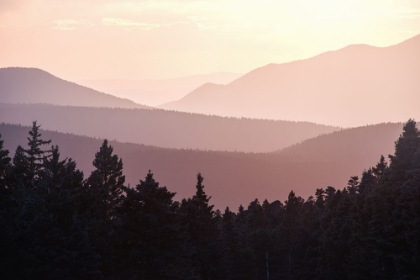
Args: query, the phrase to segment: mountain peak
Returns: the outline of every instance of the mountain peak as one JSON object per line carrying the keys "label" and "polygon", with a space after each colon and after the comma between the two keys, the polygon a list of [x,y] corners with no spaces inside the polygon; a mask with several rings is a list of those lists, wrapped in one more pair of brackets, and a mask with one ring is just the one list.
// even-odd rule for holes
{"label": "mountain peak", "polygon": [[127,99],[123,99],[82,86],[59,78],[41,69],[35,68],[9,67],[7,68],[0,68],[0,98],[3,103],[47,103],[57,105],[66,105],[96,107],[111,107],[134,108],[149,108],[149,107],[137,104]]}
{"label": "mountain peak", "polygon": [[[225,116],[304,121],[310,120],[319,123],[327,123],[343,127],[348,127],[387,121],[397,122],[412,118],[419,118],[419,113],[415,104],[420,103],[420,82],[417,77],[420,70],[420,34],[397,45],[383,48],[363,44],[351,45],[341,49],[324,53],[311,58],[280,64],[270,64],[254,70],[225,86],[207,85],[198,88],[182,99],[171,104],[170,108],[176,110],[205,113]],[[377,104],[379,109],[372,113],[372,104]]]}
{"label": "mountain peak", "polygon": [[420,34],[419,34],[417,35],[416,35],[400,43],[400,45],[403,44],[409,44],[413,43],[420,44]]}

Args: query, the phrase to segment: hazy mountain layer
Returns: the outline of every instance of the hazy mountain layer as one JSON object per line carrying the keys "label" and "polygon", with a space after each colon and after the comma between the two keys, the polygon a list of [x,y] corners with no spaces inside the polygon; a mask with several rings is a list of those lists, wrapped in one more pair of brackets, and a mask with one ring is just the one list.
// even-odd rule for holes
{"label": "hazy mountain layer", "polygon": [[[212,196],[212,201],[219,210],[228,205],[235,210],[240,204],[246,205],[255,198],[273,200],[284,199],[291,190],[304,197],[312,196],[316,188],[324,188],[329,185],[339,188],[345,187],[349,176],[360,175],[365,168],[376,164],[381,154],[387,155],[393,152],[393,144],[401,131],[402,124],[382,124],[341,131],[315,138],[277,153],[257,154],[167,149],[135,144],[122,143],[110,141],[115,148],[114,152],[122,158],[127,182],[133,185],[145,176],[148,170],[152,169],[156,179],[171,190],[178,193],[177,199],[190,196],[195,190],[197,172],[201,172],[205,178],[206,193]],[[103,140],[42,130],[42,138],[53,140],[52,144],[59,146],[62,156],[71,156],[87,176],[91,173],[94,153],[98,151]],[[18,144],[26,145],[29,127],[0,124],[0,130],[5,146],[13,154]]]}
{"label": "hazy mountain layer", "polygon": [[0,101],[6,103],[45,103],[59,105],[98,107],[125,108],[149,108],[149,107],[135,103],[131,100],[119,98],[109,94],[104,93],[67,81],[63,80],[48,73],[42,70],[34,68],[0,68]]}
{"label": "hazy mountain layer", "polygon": [[242,74],[220,72],[204,75],[197,75],[179,78],[169,79],[143,80],[82,80],[77,82],[80,84],[97,90],[109,93],[122,98],[127,98],[141,104],[145,104],[151,106],[155,106],[182,98],[187,94],[196,88],[206,83],[227,84],[240,77]]}
{"label": "hazy mountain layer", "polygon": [[420,103],[420,80],[417,76],[420,72],[420,35],[398,45],[381,48],[364,45],[354,45],[335,51],[325,53],[309,59],[282,64],[272,64],[256,69],[227,85],[206,84],[198,88],[180,100],[163,105],[160,108],[191,112],[215,114],[225,116],[241,116],[257,118],[282,119],[295,121],[304,120],[346,127],[386,122],[402,122],[411,117],[420,118],[418,107]]}
{"label": "hazy mountain layer", "polygon": [[339,128],[305,122],[296,122],[261,120],[228,118],[158,110],[94,108],[45,105],[26,105],[0,104],[0,122],[28,125],[35,119],[44,126],[43,128],[57,131],[102,138],[115,139],[120,141],[151,145],[170,148],[184,148],[208,150],[259,152],[269,152],[280,149],[310,138],[339,129]]}

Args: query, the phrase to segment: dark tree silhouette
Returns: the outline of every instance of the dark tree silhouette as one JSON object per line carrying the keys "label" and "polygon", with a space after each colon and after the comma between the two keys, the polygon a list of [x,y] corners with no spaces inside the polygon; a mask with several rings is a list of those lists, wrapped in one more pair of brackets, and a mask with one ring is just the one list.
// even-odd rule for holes
{"label": "dark tree silhouette", "polygon": [[173,199],[176,194],[159,185],[151,172],[133,188],[124,185],[122,162],[105,139],[95,157],[95,169],[86,181],[72,159],[60,159],[60,152],[57,146],[52,146],[51,156],[39,156],[34,143],[32,166],[27,152],[19,145],[12,162],[0,138],[0,181],[2,188],[0,204],[0,270],[4,279],[253,279],[418,279],[420,274],[420,137],[416,122],[409,119],[395,146],[395,154],[391,156],[389,165],[382,156],[376,165],[363,171],[361,176],[351,176],[347,186],[319,188],[315,190],[315,196],[305,200],[291,191],[284,203],[254,200],[245,208],[240,206],[236,214],[227,207],[223,214],[209,203],[211,199],[204,190],[203,177],[198,173],[195,195],[179,203]]}
{"label": "dark tree silhouette", "polygon": [[30,137],[28,137],[28,149],[24,149],[26,161],[27,161],[27,171],[26,175],[28,180],[32,180],[36,178],[39,174],[40,170],[42,169],[44,160],[48,158],[50,151],[48,150],[44,150],[41,148],[43,145],[50,144],[51,140],[46,141],[41,139],[42,135],[38,132],[40,127],[35,120],[32,125],[32,129],[29,133]]}
{"label": "dark tree silhouette", "polygon": [[115,207],[117,207],[121,201],[121,193],[122,195],[125,180],[125,176],[123,174],[123,166],[122,159],[119,159],[118,156],[113,154],[113,147],[109,145],[107,140],[104,141],[99,151],[95,154],[95,158],[93,164],[96,169],[93,171],[87,181],[87,183],[89,190],[96,202],[94,203],[95,207],[106,208],[97,210],[107,214],[108,216],[112,216],[115,211]]}

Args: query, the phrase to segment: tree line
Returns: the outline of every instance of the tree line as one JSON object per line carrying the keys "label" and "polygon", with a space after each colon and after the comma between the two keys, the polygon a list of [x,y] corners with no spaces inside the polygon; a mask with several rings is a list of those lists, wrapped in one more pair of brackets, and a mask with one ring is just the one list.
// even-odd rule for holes
{"label": "tree line", "polygon": [[150,172],[135,186],[126,185],[123,173],[123,162],[113,151],[113,147],[105,140],[94,157],[92,173],[86,178],[72,159],[61,159],[59,148],[51,144],[51,140],[43,140],[39,130],[40,126],[34,122],[29,133],[27,147],[18,146],[12,159],[0,140],[0,271],[2,279],[420,279],[420,165],[420,133],[415,121],[409,119],[395,145],[395,154],[389,156],[389,162],[382,156],[376,165],[363,171],[362,177],[352,176],[345,187],[339,190],[329,186],[324,189],[317,189],[314,195],[305,200],[291,191],[286,201],[252,201],[246,208],[241,205],[236,212],[226,208],[223,212],[215,209],[204,189],[202,174],[198,174],[194,195],[179,202],[174,200],[175,194],[159,184]]}

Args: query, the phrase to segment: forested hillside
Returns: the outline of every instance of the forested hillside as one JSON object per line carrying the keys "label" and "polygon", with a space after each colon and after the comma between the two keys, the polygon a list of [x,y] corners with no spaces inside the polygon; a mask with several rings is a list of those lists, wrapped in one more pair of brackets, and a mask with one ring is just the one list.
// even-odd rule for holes
{"label": "forested hillside", "polygon": [[[305,198],[313,194],[314,189],[331,185],[335,187],[341,187],[345,185],[350,174],[355,175],[361,174],[364,168],[379,160],[379,155],[392,153],[393,147],[393,139],[397,138],[401,130],[402,124],[384,124],[375,126],[337,132],[337,136],[327,135],[313,140],[323,142],[321,151],[319,145],[311,149],[306,147],[311,141],[302,143],[302,148],[308,155],[317,154],[321,152],[326,156],[312,157],[302,157],[298,148],[294,154],[261,154],[188,150],[167,149],[148,146],[110,141],[116,153],[123,159],[126,181],[132,185],[137,184],[140,177],[150,169],[154,172],[157,179],[177,194],[176,199],[188,196],[191,191],[191,186],[195,184],[195,176],[197,172],[202,172],[206,177],[206,182],[211,192],[215,206],[221,209],[227,206],[236,207],[240,204],[245,204],[255,198],[263,199],[273,197],[285,197],[291,188]],[[93,169],[92,163],[94,154],[103,140],[43,130],[42,134],[47,139],[52,139],[52,144],[59,146],[62,156],[73,158],[84,173],[89,174]],[[20,143],[25,147],[28,127],[2,124],[0,128],[6,146],[10,151],[14,151]],[[390,139],[384,144],[381,139]],[[335,149],[337,144],[342,149]],[[340,138],[341,133],[346,136]],[[367,137],[358,137],[363,134]],[[353,153],[350,157],[349,150]],[[370,146],[367,152],[366,146]]]}
{"label": "forested hillside", "polygon": [[63,132],[102,138],[115,139],[122,142],[127,142],[171,148],[177,148],[230,151],[261,152],[269,152],[287,147],[300,141],[337,130],[337,127],[322,125],[306,122],[279,121],[238,118],[227,118],[195,114],[157,110],[76,107],[66,106],[38,105],[24,105],[0,104],[0,118],[2,122],[26,125],[35,120],[42,124],[43,128]]}
{"label": "forested hillside", "polygon": [[[391,153],[394,147],[394,139],[399,135],[402,125],[399,123],[382,123],[384,124],[371,125],[354,128],[346,129],[308,139],[296,144],[276,152],[279,155],[291,161],[300,161],[304,160],[313,161],[334,161],[338,162],[342,159],[349,161],[355,161],[361,163],[365,166],[370,164],[371,159],[377,157],[378,154],[386,152]],[[366,148],[367,144],[371,147]]]}
{"label": "forested hillside", "polygon": [[[395,143],[395,153],[387,160],[383,157],[371,167],[367,167],[361,176],[352,176],[346,186],[317,188],[306,201],[292,190],[287,197],[273,196],[263,201],[254,200],[237,211],[227,208],[223,211],[214,209],[211,187],[204,187],[202,174],[198,173],[195,186],[191,185],[189,194],[178,203],[170,189],[160,186],[151,172],[139,177],[144,178],[135,186],[127,187],[122,160],[107,140],[101,141],[93,158],[93,171],[85,174],[79,171],[75,162],[60,157],[60,149],[40,133],[38,125],[34,122],[27,139],[27,146],[19,146],[14,154],[5,149],[0,139],[0,227],[0,269],[4,279],[280,279],[416,279],[420,273],[418,264],[420,260],[420,133],[415,122],[410,120],[404,126],[403,132]],[[272,174],[264,174],[274,180]]]}

